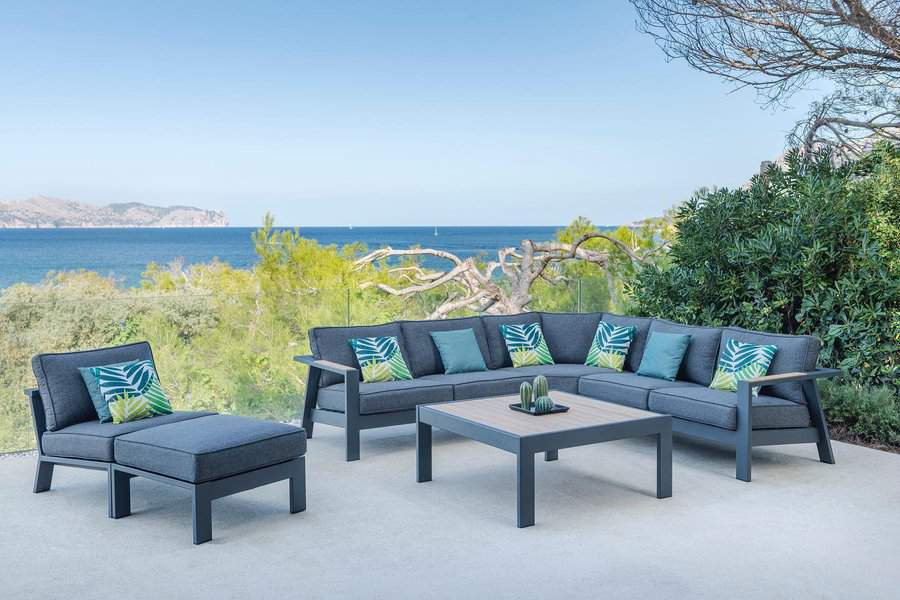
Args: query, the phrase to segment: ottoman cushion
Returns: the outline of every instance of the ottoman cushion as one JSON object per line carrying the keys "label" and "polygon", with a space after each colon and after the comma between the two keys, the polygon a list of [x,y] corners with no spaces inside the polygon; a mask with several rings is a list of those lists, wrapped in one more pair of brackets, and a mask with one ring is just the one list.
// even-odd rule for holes
{"label": "ottoman cushion", "polygon": [[293,459],[306,454],[306,435],[303,429],[290,425],[230,415],[213,415],[154,427],[118,437],[115,442],[115,459],[117,463],[193,483],[199,483],[223,478]]}

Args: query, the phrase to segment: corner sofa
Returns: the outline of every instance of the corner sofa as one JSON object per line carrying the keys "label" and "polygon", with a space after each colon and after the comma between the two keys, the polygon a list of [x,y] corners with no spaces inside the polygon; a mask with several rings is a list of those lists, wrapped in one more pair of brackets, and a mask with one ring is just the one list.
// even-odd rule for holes
{"label": "corner sofa", "polygon": [[[372,326],[312,328],[309,333],[312,355],[294,358],[309,367],[303,418],[304,429],[311,438],[315,422],[345,428],[346,461],[360,459],[360,430],[415,422],[415,407],[419,404],[446,402],[517,393],[521,383],[543,373],[549,380],[550,388],[673,416],[673,431],[728,445],[736,449],[736,478],[749,482],[751,478],[751,450],[753,446],[816,442],[821,462],[834,463],[830,440],[815,383],[817,378],[839,375],[837,370],[815,368],[821,344],[817,338],[756,332],[733,327],[721,328],[683,325],[666,320],[601,313],[530,313],[506,316],[485,316],[433,321],[401,321]],[[766,376],[739,383],[737,393],[709,389],[724,341],[730,338],[743,342],[778,345],[778,350]],[[359,366],[348,340],[353,337],[396,336],[414,379],[376,383],[360,383]],[[690,342],[675,382],[636,375],[649,334],[656,332],[690,334]],[[444,374],[440,355],[429,333],[472,328],[488,370],[476,372]],[[539,322],[556,365],[514,368],[499,326]],[[636,330],[622,372],[583,364],[600,320],[616,326],[634,326]]]}
{"label": "corner sofa", "polygon": [[290,513],[305,510],[305,466],[306,436],[302,429],[290,425],[204,411],[178,412],[119,424],[101,423],[78,369],[137,360],[153,360],[150,344],[141,342],[110,348],[77,352],[36,355],[31,362],[39,388],[26,390],[31,406],[38,458],[33,491],[39,493],[50,490],[55,465],[106,471],[108,476],[107,516],[117,519],[131,514],[130,479],[138,476],[188,490],[192,495],[194,545],[208,541],[212,538],[211,503],[215,499],[289,478]]}

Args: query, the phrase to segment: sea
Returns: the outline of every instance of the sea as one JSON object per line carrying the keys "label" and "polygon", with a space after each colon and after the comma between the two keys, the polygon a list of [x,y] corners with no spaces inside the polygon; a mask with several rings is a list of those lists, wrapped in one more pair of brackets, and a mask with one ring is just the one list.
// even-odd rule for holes
{"label": "sea", "polygon": [[[36,283],[45,279],[49,273],[83,269],[114,277],[125,286],[137,286],[149,262],[166,264],[181,258],[185,264],[204,263],[217,259],[237,268],[251,268],[257,259],[251,237],[256,228],[228,227],[221,228],[0,229],[0,289],[19,282]],[[463,258],[475,255],[495,257],[498,249],[519,244],[523,239],[546,240],[553,239],[562,226],[524,227],[316,227],[300,228],[301,235],[325,245],[342,246],[360,241],[371,250],[381,247],[407,248],[414,246],[429,247],[449,251]],[[426,267],[441,267],[443,260],[431,258],[424,261]]]}

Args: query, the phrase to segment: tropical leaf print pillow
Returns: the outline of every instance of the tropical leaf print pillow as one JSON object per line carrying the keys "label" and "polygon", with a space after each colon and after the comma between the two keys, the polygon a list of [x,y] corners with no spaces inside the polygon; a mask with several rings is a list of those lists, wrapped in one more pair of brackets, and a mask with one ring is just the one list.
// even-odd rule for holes
{"label": "tropical leaf print pillow", "polygon": [[380,336],[378,337],[352,338],[349,342],[354,351],[361,368],[363,382],[369,383],[390,381],[409,380],[414,379],[402,355],[397,337],[393,336]]}
{"label": "tropical leaf print pillow", "polygon": [[[769,367],[778,349],[776,345],[761,345],[739,342],[732,339],[727,339],[714,376],[709,388],[727,391],[737,391],[737,382],[766,375]],[[753,393],[757,396],[759,388],[754,388]]]}
{"label": "tropical leaf print pillow", "polygon": [[616,326],[601,321],[598,326],[585,362],[587,366],[603,367],[623,371],[626,356],[631,343],[635,335],[636,327],[632,326]]}
{"label": "tropical leaf print pillow", "polygon": [[90,372],[96,380],[101,396],[106,403],[113,423],[121,423],[161,415],[170,414],[172,410],[170,403],[160,384],[153,362],[149,360],[139,360],[124,363],[90,368]]}
{"label": "tropical leaf print pillow", "polygon": [[501,325],[500,330],[512,360],[513,367],[519,367],[545,365],[553,365],[554,361],[545,340],[539,323],[517,325]]}

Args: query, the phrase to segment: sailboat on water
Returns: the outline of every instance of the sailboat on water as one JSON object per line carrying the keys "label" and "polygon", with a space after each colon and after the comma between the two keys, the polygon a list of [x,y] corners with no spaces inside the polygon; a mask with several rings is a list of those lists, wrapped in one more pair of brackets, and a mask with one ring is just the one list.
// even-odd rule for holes
{"label": "sailboat on water", "polygon": [[438,230],[437,226],[435,226],[434,231],[434,236],[438,236]]}

